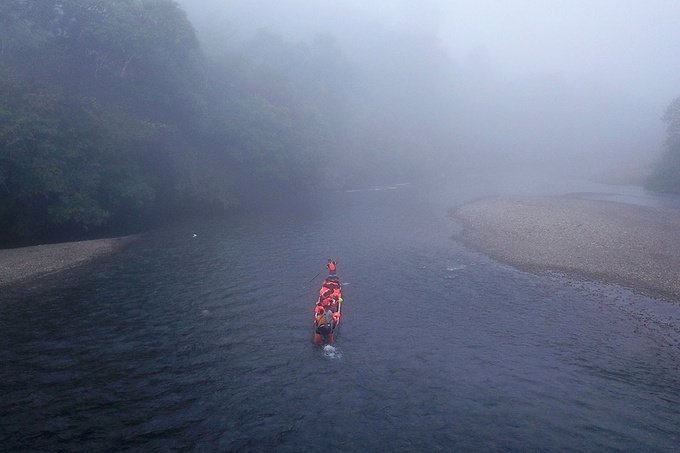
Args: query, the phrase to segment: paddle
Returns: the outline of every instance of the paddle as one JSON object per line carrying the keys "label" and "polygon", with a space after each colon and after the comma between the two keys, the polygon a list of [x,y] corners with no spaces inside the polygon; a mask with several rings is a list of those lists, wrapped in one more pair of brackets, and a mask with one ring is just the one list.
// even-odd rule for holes
{"label": "paddle", "polygon": [[338,325],[339,326],[341,315],[341,311],[342,303],[344,300],[341,295],[338,302],[338,311],[337,309],[338,317],[336,329]]}
{"label": "paddle", "polygon": [[308,283],[310,283],[321,274],[322,271],[320,271],[311,279],[310,279]]}

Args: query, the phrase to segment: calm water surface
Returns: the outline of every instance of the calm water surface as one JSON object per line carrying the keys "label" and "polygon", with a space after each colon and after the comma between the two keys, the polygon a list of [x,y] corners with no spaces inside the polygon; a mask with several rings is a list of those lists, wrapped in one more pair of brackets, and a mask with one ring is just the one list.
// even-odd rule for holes
{"label": "calm water surface", "polygon": [[[330,194],[323,206],[277,210],[237,219],[184,224],[151,234],[116,256],[0,295],[0,449],[8,451],[169,451],[296,451],[315,449],[330,451],[583,450],[676,451],[680,442],[680,305],[651,299],[619,287],[520,272],[469,250],[450,238],[460,228],[447,214],[447,209],[486,195],[548,193],[527,179],[496,181],[471,178],[437,190],[405,185]],[[344,324],[334,348],[321,349],[311,344],[312,305],[321,278],[309,283],[328,257],[336,257],[345,286]],[[574,191],[632,196],[628,192],[579,183],[552,184],[551,194]]]}

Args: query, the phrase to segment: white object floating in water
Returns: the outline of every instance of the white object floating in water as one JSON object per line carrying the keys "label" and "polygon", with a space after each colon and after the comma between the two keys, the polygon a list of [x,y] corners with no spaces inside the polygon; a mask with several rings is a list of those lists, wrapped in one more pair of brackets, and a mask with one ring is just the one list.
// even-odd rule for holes
{"label": "white object floating in water", "polygon": [[195,233],[194,232],[192,237],[195,237],[193,238],[197,237],[197,234]]}

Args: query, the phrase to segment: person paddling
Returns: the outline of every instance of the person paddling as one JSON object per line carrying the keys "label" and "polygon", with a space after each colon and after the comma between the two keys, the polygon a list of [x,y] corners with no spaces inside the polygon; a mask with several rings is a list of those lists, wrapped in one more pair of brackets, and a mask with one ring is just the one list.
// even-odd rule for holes
{"label": "person paddling", "polygon": [[335,261],[331,259],[328,259],[327,267],[329,271],[329,275],[334,275],[336,274],[337,266]]}

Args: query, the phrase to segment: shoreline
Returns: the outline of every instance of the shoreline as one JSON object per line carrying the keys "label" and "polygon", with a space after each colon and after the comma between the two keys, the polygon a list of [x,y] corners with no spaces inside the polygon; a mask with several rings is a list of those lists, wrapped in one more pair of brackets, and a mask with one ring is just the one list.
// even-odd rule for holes
{"label": "shoreline", "polygon": [[77,267],[98,258],[112,254],[140,238],[140,234],[120,237],[40,245],[8,249],[0,249],[0,288],[5,288],[35,280],[42,277]]}
{"label": "shoreline", "polygon": [[459,207],[452,215],[462,223],[462,231],[452,237],[469,247],[522,270],[538,274],[555,272],[587,279],[617,284],[653,297],[680,301],[680,209],[661,207],[651,207],[579,198],[567,195],[555,197],[491,198],[476,201]]}

